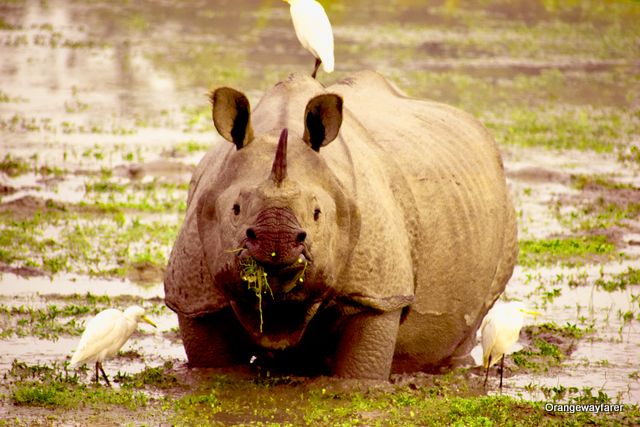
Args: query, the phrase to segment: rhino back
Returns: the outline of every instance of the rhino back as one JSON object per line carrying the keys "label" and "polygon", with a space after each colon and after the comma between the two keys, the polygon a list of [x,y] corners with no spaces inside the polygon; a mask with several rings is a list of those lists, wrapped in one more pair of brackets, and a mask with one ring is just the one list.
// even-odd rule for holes
{"label": "rhino back", "polygon": [[[501,158],[492,138],[475,118],[459,110],[442,104],[408,98],[376,73],[363,72],[328,89],[343,96],[345,104],[370,137],[361,144],[349,143],[352,158],[360,163],[355,169],[365,170],[373,163],[381,172],[390,191],[358,190],[359,204],[364,210],[388,213],[386,218],[363,216],[362,235],[367,237],[363,247],[357,248],[347,292],[385,298],[410,294],[415,297],[398,337],[397,352],[430,352],[428,359],[434,363],[453,352],[477,327],[479,321],[502,291],[513,270],[517,250],[515,217],[506,186]],[[368,258],[379,259],[382,252],[396,263],[376,263],[380,275],[388,283],[363,282],[359,279],[371,266]],[[360,187],[381,182],[361,180]],[[391,275],[379,269],[391,268]]]}

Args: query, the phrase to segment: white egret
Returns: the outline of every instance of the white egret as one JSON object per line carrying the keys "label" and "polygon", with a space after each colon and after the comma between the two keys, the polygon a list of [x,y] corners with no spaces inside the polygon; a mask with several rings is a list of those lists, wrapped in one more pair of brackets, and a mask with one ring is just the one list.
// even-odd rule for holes
{"label": "white egret", "polygon": [[330,73],[334,70],[334,44],[332,28],[326,13],[321,4],[314,0],[282,0],[290,4],[290,12],[294,28],[298,39],[304,48],[311,52],[316,59],[315,66],[312,75],[314,79],[321,62],[325,72]]}
{"label": "white egret", "polygon": [[483,365],[486,369],[484,385],[486,387],[489,369],[492,366],[500,360],[500,390],[502,390],[502,383],[504,363],[504,355],[509,354],[512,347],[518,340],[520,331],[523,325],[525,315],[531,315],[535,316],[540,315],[540,313],[526,309],[523,303],[519,302],[497,303],[487,314],[483,320],[481,326],[481,339],[483,351]]}
{"label": "white egret", "polygon": [[130,337],[137,327],[138,323],[142,321],[156,327],[154,323],[146,317],[144,309],[138,306],[130,306],[123,312],[117,309],[106,309],[96,315],[88,324],[82,335],[80,342],[70,361],[70,366],[91,362],[95,362],[96,374],[96,384],[99,380],[98,370],[100,370],[107,384],[111,385],[102,367],[102,363],[105,359],[113,357]]}

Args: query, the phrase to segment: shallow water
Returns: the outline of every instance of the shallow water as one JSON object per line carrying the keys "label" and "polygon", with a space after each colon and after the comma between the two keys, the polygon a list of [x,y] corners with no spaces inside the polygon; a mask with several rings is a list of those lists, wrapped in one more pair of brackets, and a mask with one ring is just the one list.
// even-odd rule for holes
{"label": "shallow water", "polygon": [[[621,317],[620,312],[637,312],[639,302],[634,302],[632,298],[633,291],[629,288],[609,293],[591,285],[574,287],[553,285],[553,288],[560,288],[562,293],[550,302],[544,302],[544,296],[537,294],[533,289],[537,283],[551,282],[560,275],[567,277],[582,275],[588,283],[593,283],[600,275],[600,266],[578,268],[554,268],[537,270],[540,278],[529,284],[525,284],[526,280],[521,269],[516,271],[507,291],[510,298],[518,298],[529,302],[533,307],[539,307],[543,315],[535,321],[529,320],[530,324],[553,321],[559,325],[572,324],[582,328],[590,325],[594,331],[577,342],[575,350],[570,356],[562,370],[549,375],[516,376],[508,380],[514,388],[509,390],[509,394],[520,395],[535,399],[541,399],[540,391],[532,393],[525,391],[524,386],[530,384],[552,387],[560,385],[567,387],[593,387],[595,391],[602,390],[611,396],[617,396],[624,402],[640,402],[640,383],[635,376],[639,372],[638,355],[640,351],[640,328],[637,322],[625,322]],[[630,263],[622,263],[606,266],[607,273],[612,274],[625,270],[630,266],[637,266],[637,261]]]}
{"label": "shallow water", "polygon": [[[206,93],[212,87],[228,84],[246,92],[253,106],[267,89],[293,71],[310,72],[314,61],[296,41],[283,2],[242,0],[214,5],[200,2],[86,2],[58,0],[44,2],[28,0],[0,4],[0,17],[14,28],[0,28],[0,89],[10,100],[0,103],[0,154],[26,159],[31,171],[14,177],[0,171],[0,183],[14,191],[2,195],[2,204],[28,196],[74,204],[92,197],[84,189],[106,168],[124,185],[155,178],[184,184],[204,152],[203,148],[173,156],[177,146],[188,141],[206,145],[218,137],[211,124]],[[616,25],[621,32],[632,30],[634,16],[624,16],[612,5],[615,26],[570,7],[547,10],[548,2],[514,1],[474,2],[455,7],[456,2],[360,1],[326,3],[335,29],[337,70],[333,75],[319,74],[319,80],[327,85],[361,68],[377,68],[413,96],[427,97],[468,109],[482,118],[496,119],[514,104],[527,109],[548,104],[638,111],[640,92],[637,86],[625,86],[629,74],[637,73],[637,52],[616,38]],[[640,229],[637,218],[622,234],[620,247],[629,258],[623,262],[598,260],[582,267],[517,268],[505,295],[525,300],[545,314],[537,322],[573,323],[584,327],[582,315],[595,326],[593,335],[578,342],[576,350],[554,375],[519,375],[506,379],[506,393],[543,400],[540,390],[528,391],[527,385],[594,387],[627,402],[640,402],[637,355],[640,349],[639,303],[631,298],[638,293],[638,283],[622,291],[608,293],[592,287],[602,267],[608,277],[630,266],[640,267]],[[571,174],[610,175],[617,182],[640,186],[640,166],[619,160],[619,152],[556,151],[503,146],[506,173],[519,216],[521,238],[542,238],[569,233],[548,207],[561,197],[581,195],[569,182]],[[128,295],[150,299],[164,296],[161,282],[141,286],[128,280],[99,279],[71,273],[59,273],[51,277],[22,277],[3,272],[0,282],[0,295],[16,304],[39,304],[55,295]],[[109,364],[109,371],[133,372],[165,360],[185,361],[183,348],[160,334],[178,326],[172,313],[162,317],[158,333],[134,338],[130,345],[141,353],[145,361],[117,359]],[[0,375],[15,358],[32,364],[68,358],[78,338],[62,337],[56,342],[26,337],[1,340]],[[160,215],[167,224],[180,224],[180,213],[139,214],[152,219]],[[558,276],[581,276],[585,286],[570,288],[566,280],[554,281]],[[61,175],[49,178],[36,171],[43,165],[61,168]],[[609,45],[584,35],[605,31]],[[548,301],[543,290],[560,288],[562,294]],[[623,323],[617,312],[631,310],[634,319]],[[636,133],[626,138],[637,145],[640,138]],[[172,196],[186,199],[184,188]],[[141,178],[130,172],[142,168]]]}
{"label": "shallow water", "polygon": [[67,274],[58,274],[55,278],[43,277],[32,277],[26,278],[10,273],[4,273],[0,285],[0,295],[11,297],[27,297],[35,295],[42,297],[49,295],[62,295],[85,294],[115,296],[122,295],[139,296],[145,298],[164,297],[163,285],[159,283],[143,286],[131,282],[127,280],[99,279]]}
{"label": "shallow water", "polygon": [[[131,338],[122,349],[123,352],[134,351],[142,355],[142,358],[137,357],[133,359],[126,357],[114,358],[105,363],[106,370],[110,375],[119,372],[131,374],[139,372],[148,366],[157,366],[168,360],[172,361],[177,364],[186,363],[187,359],[182,345],[163,338],[161,334],[154,334],[149,336]],[[0,357],[0,370],[4,372],[10,369],[14,360],[24,361],[30,364],[38,364],[47,365],[54,361],[61,363],[69,360],[79,341],[79,337],[72,338],[64,337],[54,341],[43,340],[31,337],[13,339],[3,345],[3,353]],[[158,325],[159,331],[168,326],[173,327],[178,325],[171,325],[166,321]],[[154,323],[158,319],[154,318]]]}

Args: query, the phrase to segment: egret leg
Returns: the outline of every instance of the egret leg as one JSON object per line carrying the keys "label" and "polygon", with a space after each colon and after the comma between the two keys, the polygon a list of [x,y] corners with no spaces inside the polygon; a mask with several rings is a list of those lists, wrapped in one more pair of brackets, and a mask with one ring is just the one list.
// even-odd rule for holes
{"label": "egret leg", "polygon": [[316,58],[315,66],[312,75],[312,76],[315,80],[317,72],[321,63],[321,60],[318,58]]}
{"label": "egret leg", "polygon": [[501,359],[500,368],[500,382],[499,387],[501,395],[502,393],[502,384],[503,380],[504,362],[504,354]]}
{"label": "egret leg", "polygon": [[110,381],[109,380],[104,370],[103,369],[102,364],[101,362],[97,362],[97,363],[102,374],[104,379],[109,387],[111,387]]}
{"label": "egret leg", "polygon": [[489,371],[491,363],[491,355],[489,355],[486,371],[484,383],[484,388],[486,388],[486,387],[488,376]]}
{"label": "egret leg", "polygon": [[96,384],[99,384],[99,363],[100,362],[96,361],[95,366],[95,380]]}

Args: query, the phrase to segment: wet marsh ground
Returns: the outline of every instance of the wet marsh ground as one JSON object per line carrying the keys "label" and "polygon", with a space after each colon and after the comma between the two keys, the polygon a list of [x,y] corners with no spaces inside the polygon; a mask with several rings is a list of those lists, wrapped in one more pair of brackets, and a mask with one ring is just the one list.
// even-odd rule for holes
{"label": "wet marsh ground", "polygon": [[[451,1],[323,2],[333,23],[336,42],[336,73],[318,76],[327,85],[363,68],[375,68],[411,95],[448,103],[473,113],[493,132],[502,150],[507,177],[518,215],[520,244],[519,263],[503,299],[521,299],[544,315],[530,322],[521,335],[522,350],[506,360],[504,395],[496,393],[495,370],[488,391],[482,388],[483,370],[473,366],[440,375],[394,375],[389,384],[287,377],[250,366],[229,373],[187,368],[174,314],[163,305],[162,272],[183,216],[190,173],[216,136],[205,92],[213,86],[228,85],[248,93],[253,106],[267,89],[293,71],[310,72],[314,61],[295,40],[286,4],[274,1],[196,2],[8,1],[0,3],[0,313],[0,425],[216,425],[443,425],[640,424],[640,129],[640,3],[629,1]],[[159,329],[140,327],[119,357],[104,364],[116,385],[111,389],[91,384],[91,369],[71,370],[65,366],[88,319],[103,308],[144,304]],[[545,412],[544,402],[626,404],[624,412],[606,414]]]}

